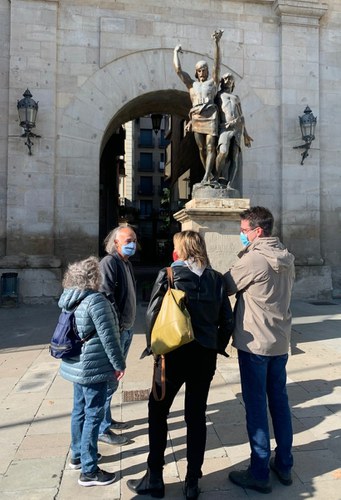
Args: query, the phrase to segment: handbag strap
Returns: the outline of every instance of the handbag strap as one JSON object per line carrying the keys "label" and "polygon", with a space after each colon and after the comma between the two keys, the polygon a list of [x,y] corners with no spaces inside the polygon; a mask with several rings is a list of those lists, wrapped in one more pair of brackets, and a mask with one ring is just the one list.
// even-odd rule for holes
{"label": "handbag strap", "polygon": [[173,288],[174,279],[172,267],[168,267],[166,268],[167,272],[168,286],[168,288]]}
{"label": "handbag strap", "polygon": [[165,356],[161,354],[160,358],[161,366],[161,395],[159,398],[157,391],[156,384],[156,380],[157,366],[158,360],[156,357],[154,360],[153,380],[152,385],[152,391],[155,401],[162,401],[165,397],[166,388],[165,367]]}

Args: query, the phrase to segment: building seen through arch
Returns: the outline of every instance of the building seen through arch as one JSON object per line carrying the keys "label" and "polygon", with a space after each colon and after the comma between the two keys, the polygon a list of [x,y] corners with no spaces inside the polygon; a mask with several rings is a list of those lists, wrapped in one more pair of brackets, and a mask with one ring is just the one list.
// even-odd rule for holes
{"label": "building seen through arch", "polygon": [[[122,125],[108,140],[101,157],[100,188],[99,254],[104,255],[103,241],[107,233],[115,226],[128,224],[134,227],[138,235],[139,249],[133,260],[140,265],[164,265],[170,262],[172,250],[172,235],[182,228],[173,218],[173,214],[183,207],[190,198],[191,185],[190,166],[201,168],[196,146],[186,149],[186,156],[182,161],[181,144],[185,134],[185,120],[175,115],[161,115],[160,130],[153,130],[151,115],[146,115],[135,119]],[[171,169],[173,161],[178,170]]]}

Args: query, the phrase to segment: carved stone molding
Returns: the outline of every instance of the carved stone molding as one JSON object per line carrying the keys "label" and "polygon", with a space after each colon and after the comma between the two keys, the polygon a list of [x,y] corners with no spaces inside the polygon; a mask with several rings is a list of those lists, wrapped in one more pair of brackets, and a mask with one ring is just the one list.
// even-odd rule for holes
{"label": "carved stone molding", "polygon": [[273,4],[273,8],[275,12],[280,18],[280,22],[283,24],[294,24],[304,26],[318,26],[321,18],[328,10],[328,4],[321,2],[318,0],[307,1],[301,0],[302,1],[288,0],[276,0]]}

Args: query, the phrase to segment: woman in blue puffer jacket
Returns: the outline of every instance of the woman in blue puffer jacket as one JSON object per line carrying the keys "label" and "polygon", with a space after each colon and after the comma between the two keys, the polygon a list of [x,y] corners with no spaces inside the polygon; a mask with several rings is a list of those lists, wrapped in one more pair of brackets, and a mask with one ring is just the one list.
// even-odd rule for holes
{"label": "woman in blue puffer jacket", "polygon": [[83,345],[81,355],[62,359],[60,373],[64,378],[74,383],[74,402],[71,420],[71,458],[70,465],[72,469],[82,468],[78,483],[83,486],[106,485],[115,481],[115,474],[104,471],[98,468],[97,463],[98,459],[97,446],[99,427],[103,418],[107,389],[107,382],[115,378],[119,380],[124,376],[125,362],[120,345],[118,319],[113,307],[103,294],[98,291],[101,283],[101,276],[98,259],[94,257],[90,257],[82,261],[70,264],[63,280],[63,291],[58,304],[64,311],[69,312],[75,310],[75,316],[78,332],[81,338],[85,338],[95,330],[94,334]]}

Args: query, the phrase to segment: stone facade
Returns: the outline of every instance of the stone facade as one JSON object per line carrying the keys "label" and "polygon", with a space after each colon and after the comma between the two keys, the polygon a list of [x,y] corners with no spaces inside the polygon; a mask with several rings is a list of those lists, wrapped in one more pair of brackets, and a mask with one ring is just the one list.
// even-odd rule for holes
{"label": "stone facade", "polygon": [[[341,89],[339,83],[341,75],[341,0],[319,1],[293,0],[210,0],[161,2],[156,0],[131,0],[92,2],[85,0],[0,0],[0,111],[0,255],[52,255],[65,263],[97,252],[99,217],[99,162],[104,146],[111,135],[121,124],[148,113],[159,112],[185,116],[183,103],[187,101],[187,92],[172,68],[173,47],[180,43],[184,50],[182,61],[184,69],[191,73],[197,60],[205,58],[212,67],[213,47],[210,36],[217,27],[225,30],[222,40],[222,71],[232,71],[236,79],[236,92],[241,99],[248,130],[254,141],[252,148],[244,153],[242,197],[272,209],[277,221],[276,231],[297,258],[302,297],[341,296],[341,247],[340,155]],[[27,87],[39,104],[36,132],[43,137],[34,140],[33,156],[29,156],[19,127],[16,104]],[[298,119],[308,104],[317,118],[316,138],[304,165],[300,165],[300,152],[292,148],[301,143]]]}

